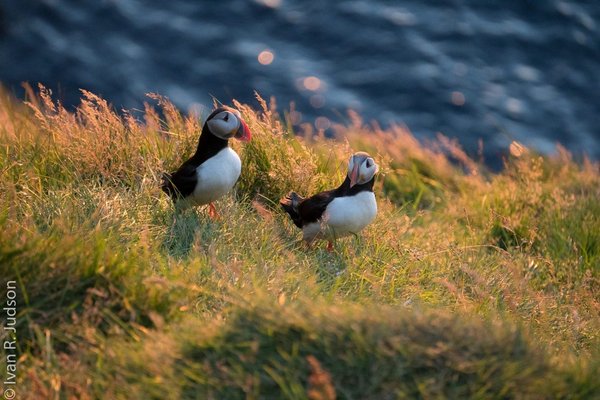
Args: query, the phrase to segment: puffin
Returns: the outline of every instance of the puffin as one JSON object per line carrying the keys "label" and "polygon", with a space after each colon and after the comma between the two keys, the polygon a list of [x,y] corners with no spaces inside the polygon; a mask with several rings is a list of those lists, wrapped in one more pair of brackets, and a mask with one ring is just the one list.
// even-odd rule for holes
{"label": "puffin", "polygon": [[251,137],[251,132],[238,110],[224,106],[215,109],[207,118],[203,126],[196,152],[174,172],[163,174],[162,190],[171,198],[176,205],[186,207],[209,204],[209,217],[217,218],[218,214],[213,202],[223,196],[231,190],[239,178],[241,171],[241,161],[238,155],[229,145],[229,139],[233,138],[243,141],[249,141]]}
{"label": "puffin", "polygon": [[316,239],[324,239],[328,240],[327,250],[331,252],[333,248],[333,242],[338,238],[352,234],[356,235],[377,217],[377,204],[373,189],[375,178],[379,168],[372,157],[367,152],[357,152],[349,158],[347,174],[344,181],[338,188],[322,192],[307,198],[304,198],[293,191],[280,200],[280,204],[296,226],[302,230],[304,239],[309,245]]}

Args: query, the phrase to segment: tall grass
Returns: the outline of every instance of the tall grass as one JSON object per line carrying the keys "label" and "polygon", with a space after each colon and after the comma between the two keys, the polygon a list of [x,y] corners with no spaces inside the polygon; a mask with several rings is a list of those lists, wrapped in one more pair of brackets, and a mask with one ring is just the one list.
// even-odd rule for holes
{"label": "tall grass", "polygon": [[[503,171],[495,174],[467,156],[456,143],[442,136],[425,146],[399,125],[386,130],[365,124],[352,112],[349,126],[334,126],[334,140],[308,130],[294,135],[274,107],[258,97],[258,110],[235,102],[254,134],[249,144],[233,143],[243,161],[243,173],[233,193],[216,203],[223,218],[212,222],[202,209],[178,213],[159,188],[161,172],[172,169],[193,152],[203,117],[181,114],[166,98],[151,94],[143,114],[117,113],[102,99],[84,90],[78,109],[68,112],[43,86],[23,103],[0,90],[0,288],[10,280],[18,281],[19,394],[25,398],[469,398],[591,398],[599,395],[600,301],[600,173],[598,164],[585,159],[576,162],[561,146],[554,157],[541,156],[515,142],[507,152]],[[291,188],[305,195],[340,184],[349,154],[357,149],[370,152],[383,168],[376,185],[380,214],[360,237],[340,240],[332,255],[319,246],[310,250],[301,245],[299,233],[275,204]]]}

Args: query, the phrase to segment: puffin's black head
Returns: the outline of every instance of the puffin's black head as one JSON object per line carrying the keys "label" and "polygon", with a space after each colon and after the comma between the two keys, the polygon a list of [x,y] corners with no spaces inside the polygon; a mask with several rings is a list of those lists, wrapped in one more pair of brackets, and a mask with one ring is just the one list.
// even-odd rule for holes
{"label": "puffin's black head", "polygon": [[357,184],[363,184],[371,181],[379,169],[373,158],[367,152],[357,152],[351,156],[348,166],[348,172],[347,174],[350,179],[350,188]]}
{"label": "puffin's black head", "polygon": [[245,121],[243,120],[239,111],[229,107],[219,107],[212,112],[208,117],[205,123],[205,129],[208,129],[210,133],[219,138],[225,140],[232,138],[235,138],[244,141],[249,141],[251,138],[251,133]]}

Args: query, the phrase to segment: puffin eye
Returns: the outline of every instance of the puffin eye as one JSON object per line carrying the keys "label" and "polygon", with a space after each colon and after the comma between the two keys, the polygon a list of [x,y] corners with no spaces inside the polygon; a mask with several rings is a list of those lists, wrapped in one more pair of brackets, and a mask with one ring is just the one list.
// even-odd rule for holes
{"label": "puffin eye", "polygon": [[229,113],[225,113],[224,121],[226,121],[227,122],[229,118]]}
{"label": "puffin eye", "polygon": [[366,162],[366,164],[367,168],[371,168],[373,164],[372,160],[371,159],[367,159]]}

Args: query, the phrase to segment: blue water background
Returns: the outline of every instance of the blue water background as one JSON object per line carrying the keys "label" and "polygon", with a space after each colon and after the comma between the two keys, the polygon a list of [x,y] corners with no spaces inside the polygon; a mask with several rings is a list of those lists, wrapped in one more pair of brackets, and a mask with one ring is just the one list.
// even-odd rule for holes
{"label": "blue water background", "polygon": [[[420,138],[432,138],[439,132],[457,139],[474,156],[481,138],[487,162],[497,166],[511,139],[520,141],[543,152],[552,152],[557,141],[576,153],[600,159],[600,1],[478,0],[419,1],[354,0],[340,1],[278,0],[232,1],[154,0],[0,0],[0,81],[20,95],[20,82],[44,82],[68,105],[77,104],[81,87],[106,97],[117,108],[141,108],[147,91],[167,95],[182,111],[210,106],[212,95],[227,104],[233,98],[256,105],[254,90],[266,97],[275,96],[282,109],[294,100],[296,106],[295,123],[313,123],[320,116],[319,127],[347,120],[346,109],[355,109],[368,121],[374,120],[384,126],[393,122],[405,124]],[[259,63],[259,53],[266,51],[275,56],[269,65]]]}

